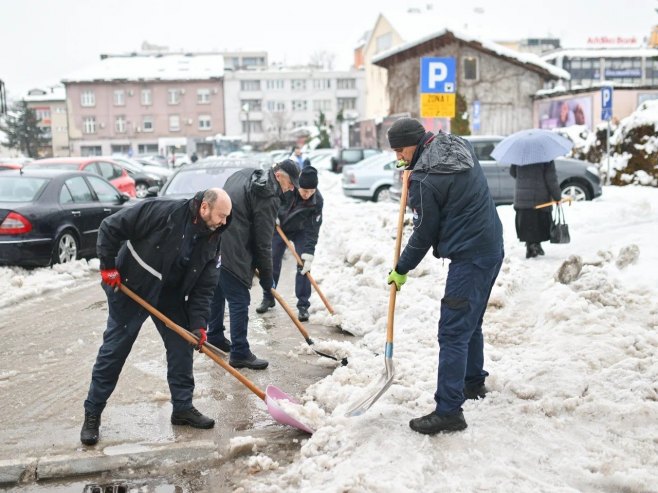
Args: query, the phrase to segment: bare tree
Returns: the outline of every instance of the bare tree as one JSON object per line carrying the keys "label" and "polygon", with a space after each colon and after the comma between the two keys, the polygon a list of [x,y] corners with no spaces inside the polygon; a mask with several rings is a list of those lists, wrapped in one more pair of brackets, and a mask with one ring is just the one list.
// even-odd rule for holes
{"label": "bare tree", "polygon": [[325,50],[317,50],[311,54],[309,60],[309,65],[319,67],[328,70],[333,70],[333,67],[335,58],[335,54]]}
{"label": "bare tree", "polygon": [[285,111],[274,111],[270,112],[265,112],[266,129],[267,141],[283,141],[289,126],[292,117],[290,113]]}

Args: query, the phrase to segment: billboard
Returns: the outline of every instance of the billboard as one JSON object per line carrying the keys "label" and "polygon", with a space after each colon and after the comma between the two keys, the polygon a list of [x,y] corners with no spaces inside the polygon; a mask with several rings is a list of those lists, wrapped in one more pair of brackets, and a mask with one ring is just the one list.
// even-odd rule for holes
{"label": "billboard", "polygon": [[574,125],[584,125],[592,130],[592,99],[590,95],[585,97],[577,97],[557,100],[541,101],[538,104],[538,114],[539,116],[538,127],[544,129],[550,129],[564,127]]}

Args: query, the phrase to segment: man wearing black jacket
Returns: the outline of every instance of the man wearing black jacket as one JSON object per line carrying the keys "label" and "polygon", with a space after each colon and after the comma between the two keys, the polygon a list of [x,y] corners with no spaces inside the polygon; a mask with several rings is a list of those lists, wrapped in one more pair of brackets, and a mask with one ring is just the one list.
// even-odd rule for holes
{"label": "man wearing black jacket", "polygon": [[[280,227],[289,240],[293,242],[297,253],[303,261],[303,265],[297,269],[295,284],[295,291],[297,298],[298,317],[300,321],[307,321],[309,317],[308,310],[310,306],[311,285],[310,281],[306,275],[311,269],[322,220],[323,198],[317,187],[318,183],[317,170],[311,166],[307,166],[302,170],[299,180],[299,189],[291,194],[287,194],[279,209],[278,216]],[[272,239],[273,271],[274,282],[278,285],[281,270],[282,258],[286,249],[286,244],[279,234],[275,232]],[[263,299],[260,306],[256,309],[256,313],[264,313],[275,305],[275,300],[270,290],[263,290]]]}
{"label": "man wearing black jacket", "polygon": [[[201,345],[205,342],[209,308],[219,273],[217,267],[220,236],[231,220],[231,200],[222,189],[213,188],[198,193],[190,200],[146,200],[106,218],[101,224],[98,235],[97,246],[102,284],[108,299],[108,320],[92,375],[88,396],[84,403],[85,421],[81,431],[81,442],[89,446],[97,443],[102,412],[117,383],[121,370],[148,313],[117,289],[124,284],[179,325],[186,327],[198,337]],[[192,404],[194,388],[192,346],[156,318],[152,317],[166,348],[168,370],[167,374],[173,410],[171,417],[172,424],[208,429],[214,427],[214,421],[200,413]]]}
{"label": "man wearing black jacket", "polygon": [[477,399],[485,396],[486,390],[484,383],[488,374],[483,368],[484,362],[482,324],[489,297],[503,260],[502,227],[483,172],[470,144],[462,138],[441,132],[435,135],[429,132],[415,119],[403,118],[395,122],[388,131],[388,139],[399,160],[412,170],[408,194],[408,204],[413,210],[413,231],[395,269],[389,273],[387,284],[394,283],[398,291],[406,281],[407,273],[418,265],[431,248],[435,257],[451,259],[441,306],[438,332],[439,354],[437,389],[435,393],[436,408],[430,414],[410,421],[410,427],[419,433],[430,434],[462,430],[467,427],[461,407],[465,399]]}
{"label": "man wearing black jacket", "polygon": [[[230,197],[233,205],[233,220],[230,230],[222,237],[220,276],[212,303],[208,335],[208,341],[223,350],[230,351],[229,364],[234,367],[261,370],[267,368],[268,362],[255,356],[251,351],[247,338],[248,332],[248,313],[250,302],[250,291],[255,270],[259,271],[259,283],[266,291],[274,287],[271,244],[277,213],[284,193],[298,187],[299,170],[292,160],[287,159],[266,170],[243,169],[236,172],[227,179],[224,189]],[[223,321],[226,300],[229,306],[231,342],[225,338]]]}

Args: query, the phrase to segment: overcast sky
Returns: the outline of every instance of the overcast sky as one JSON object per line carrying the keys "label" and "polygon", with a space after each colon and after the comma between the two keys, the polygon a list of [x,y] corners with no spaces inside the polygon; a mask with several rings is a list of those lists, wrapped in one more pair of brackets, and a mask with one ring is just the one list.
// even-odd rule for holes
{"label": "overcast sky", "polygon": [[394,0],[361,1],[357,0],[254,0],[250,1],[192,0],[0,0],[0,78],[5,82],[10,96],[19,97],[29,88],[55,83],[72,71],[98,61],[99,54],[138,51],[144,41],[169,47],[173,50],[267,50],[270,62],[305,63],[313,52],[325,50],[335,54],[335,68],[347,69],[352,59],[352,50],[362,34],[373,26],[379,12],[406,8],[432,6],[434,12],[453,18],[493,40],[549,36],[561,37],[563,46],[586,46],[588,36],[637,36],[641,39],[649,35],[653,24],[658,24],[657,0],[506,0],[416,1]]}

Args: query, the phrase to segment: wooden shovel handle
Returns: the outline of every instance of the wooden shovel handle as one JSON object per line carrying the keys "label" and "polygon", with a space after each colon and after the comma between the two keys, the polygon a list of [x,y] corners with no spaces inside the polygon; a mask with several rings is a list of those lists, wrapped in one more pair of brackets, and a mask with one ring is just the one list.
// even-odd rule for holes
{"label": "wooden shovel handle", "polygon": [[290,307],[285,301],[279,293],[273,288],[271,288],[271,293],[277,301],[283,308],[306,340],[310,340],[310,336],[301,322]]}
{"label": "wooden shovel handle", "polygon": [[[189,343],[196,346],[198,343],[198,338],[191,333],[180,326],[167,317],[126,286],[120,283],[120,289],[124,294],[132,299],[157,318],[169,328],[185,339]],[[265,392],[261,390],[254,384],[220,357],[212,351],[204,346],[202,346],[200,351],[214,361],[238,380],[262,400],[266,400]]]}
{"label": "wooden shovel handle", "polygon": [[567,202],[568,202],[570,206],[573,199],[570,197],[565,197],[558,201],[552,201],[540,204],[535,206],[534,208],[537,209],[548,207],[553,205],[562,203]]}
{"label": "wooden shovel handle", "polygon": [[[330,314],[334,315],[335,311],[325,296],[312,276],[310,272],[308,272],[304,275],[306,275],[316,291],[319,296],[330,313]],[[276,229],[278,233],[288,248],[294,256],[299,266],[303,266],[303,262],[297,253],[294,247],[289,240],[279,225],[276,225]]]}

